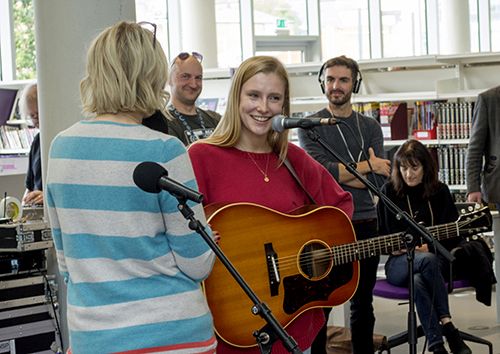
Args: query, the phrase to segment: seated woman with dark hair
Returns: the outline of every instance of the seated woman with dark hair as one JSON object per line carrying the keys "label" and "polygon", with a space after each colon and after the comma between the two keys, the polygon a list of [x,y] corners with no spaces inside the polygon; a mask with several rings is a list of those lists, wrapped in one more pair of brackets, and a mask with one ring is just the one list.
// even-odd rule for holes
{"label": "seated woman with dark hair", "polygon": [[[458,214],[448,187],[439,181],[437,165],[425,146],[416,140],[409,140],[400,147],[394,156],[391,179],[383,185],[381,191],[400,208],[408,213],[418,222],[423,222],[426,227],[452,222],[458,220]],[[430,252],[432,247],[425,243],[415,249],[414,271],[415,298],[418,315],[428,342],[429,351],[436,353],[447,353],[442,336],[444,333],[453,354],[467,354],[471,352],[452,323],[449,309],[447,288],[441,272],[441,267],[449,261]],[[406,254],[406,250],[393,252],[386,263],[385,267],[387,279],[390,284],[397,286],[408,286],[408,266]],[[409,228],[405,223],[396,219],[383,203],[379,201],[378,208],[380,225],[379,230],[382,235],[401,232]],[[446,241],[445,248],[450,249],[456,246],[461,239],[455,238]]]}

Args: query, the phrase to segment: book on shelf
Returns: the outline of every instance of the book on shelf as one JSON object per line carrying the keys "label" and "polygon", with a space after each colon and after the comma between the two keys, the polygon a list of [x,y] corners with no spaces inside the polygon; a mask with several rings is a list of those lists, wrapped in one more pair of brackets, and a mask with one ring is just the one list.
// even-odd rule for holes
{"label": "book on shelf", "polygon": [[380,104],[377,102],[368,102],[366,103],[354,103],[351,105],[353,110],[357,112],[366,116],[371,117],[375,119],[380,123]]}
{"label": "book on shelf", "polygon": [[457,185],[466,186],[466,153],[467,147],[458,145],[444,145],[437,148],[439,169],[438,176],[439,180],[448,185]]}
{"label": "book on shelf", "polygon": [[421,140],[436,139],[439,133],[438,132],[439,111],[438,108],[442,101],[418,101],[414,103],[414,107],[410,125],[412,126],[413,133],[416,140]]}
{"label": "book on shelf", "polygon": [[437,104],[438,127],[437,132],[438,139],[466,139],[470,138],[470,128],[474,105],[474,102],[445,102]]}
{"label": "book on shelf", "polygon": [[19,129],[15,127],[7,126],[0,126],[0,149],[6,149],[4,150],[15,149],[29,149],[33,140],[35,136],[39,130],[34,127],[30,127],[22,129]]}
{"label": "book on shelf", "polygon": [[452,193],[453,198],[455,203],[464,203],[468,202],[467,193],[463,192],[458,192],[460,193]]}

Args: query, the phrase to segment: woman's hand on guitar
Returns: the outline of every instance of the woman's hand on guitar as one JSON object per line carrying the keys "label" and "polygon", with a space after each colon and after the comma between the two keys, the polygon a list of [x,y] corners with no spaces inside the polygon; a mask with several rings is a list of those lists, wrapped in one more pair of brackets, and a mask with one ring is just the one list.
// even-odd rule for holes
{"label": "woman's hand on guitar", "polygon": [[[212,230],[212,234],[214,242],[217,244],[218,244],[221,237],[218,231],[216,231]],[[209,224],[208,225],[211,229],[211,224]]]}
{"label": "woman's hand on guitar", "polygon": [[218,245],[219,243],[219,239],[220,241],[221,237],[218,232],[219,231],[213,231],[212,233],[214,240],[214,242]]}

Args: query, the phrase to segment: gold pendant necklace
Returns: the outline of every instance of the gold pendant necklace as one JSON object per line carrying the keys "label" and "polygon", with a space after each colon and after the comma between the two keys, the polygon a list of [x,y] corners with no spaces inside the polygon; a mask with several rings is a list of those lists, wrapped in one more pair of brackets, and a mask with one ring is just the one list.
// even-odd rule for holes
{"label": "gold pendant necklace", "polygon": [[265,172],[263,171],[252,157],[248,151],[247,152],[247,153],[250,158],[254,163],[260,171],[264,176],[264,180],[265,182],[269,182],[269,179],[267,175],[269,159],[269,154],[267,154],[267,157],[266,168]]}

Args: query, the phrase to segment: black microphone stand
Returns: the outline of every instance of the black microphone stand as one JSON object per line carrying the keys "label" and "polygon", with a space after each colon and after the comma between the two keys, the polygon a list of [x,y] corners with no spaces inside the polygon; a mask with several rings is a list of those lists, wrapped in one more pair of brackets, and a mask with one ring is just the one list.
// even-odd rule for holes
{"label": "black microphone stand", "polygon": [[[355,162],[349,163],[328,145],[314,129],[311,129],[306,132],[311,140],[317,142],[345,166],[346,169],[366,186],[371,191],[376,194],[389,210],[395,215],[396,219],[404,222],[410,227],[402,235],[403,242],[407,245],[407,255],[409,275],[409,296],[410,300],[409,304],[408,323],[408,341],[410,349],[410,354],[417,354],[417,332],[416,317],[414,297],[414,262],[415,248],[421,239],[426,240],[429,244],[434,245],[434,248],[451,262],[455,259],[439,242],[435,241],[433,237],[426,228],[419,224],[409,215],[401,209],[376,187],[356,170],[357,166]],[[409,231],[414,232],[415,235],[410,234]]]}
{"label": "black microphone stand", "polygon": [[288,352],[296,354],[302,354],[302,352],[293,338],[287,334],[287,333],[273,315],[268,305],[260,301],[258,297],[249,286],[209,235],[199,220],[195,219],[193,210],[187,204],[187,198],[182,195],[172,194],[179,201],[178,209],[189,222],[189,228],[201,235],[223,264],[228,270],[254,304],[251,309],[252,314],[261,316],[267,323],[262,329],[254,331],[253,334],[262,354],[267,354],[271,353],[272,347],[279,338],[283,345]]}

